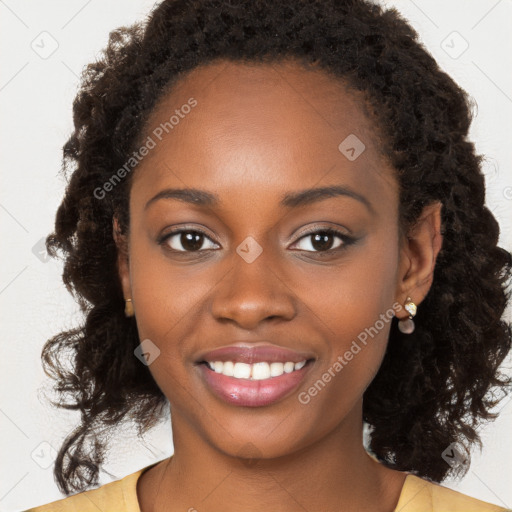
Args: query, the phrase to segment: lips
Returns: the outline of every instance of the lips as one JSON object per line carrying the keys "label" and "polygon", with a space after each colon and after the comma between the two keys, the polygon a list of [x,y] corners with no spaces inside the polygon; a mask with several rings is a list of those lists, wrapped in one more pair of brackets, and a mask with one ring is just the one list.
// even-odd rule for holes
{"label": "lips", "polygon": [[211,393],[221,400],[230,405],[238,407],[259,407],[270,406],[287,398],[299,387],[312,367],[314,363],[310,363],[297,370],[275,377],[262,380],[253,380],[242,378],[239,379],[224,375],[213,371],[203,364],[197,366],[203,383]]}
{"label": "lips", "polygon": [[224,362],[228,361],[239,362],[250,364],[260,362],[280,362],[284,363],[290,361],[295,363],[316,358],[311,352],[288,349],[274,344],[264,342],[256,343],[240,342],[202,353],[196,360],[196,365],[208,361],[220,361]]}

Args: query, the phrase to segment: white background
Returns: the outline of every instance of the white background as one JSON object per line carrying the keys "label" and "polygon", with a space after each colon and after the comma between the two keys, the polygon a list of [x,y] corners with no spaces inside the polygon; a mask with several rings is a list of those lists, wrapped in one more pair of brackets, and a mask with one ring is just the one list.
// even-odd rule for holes
{"label": "white background", "polygon": [[[45,340],[64,329],[74,327],[79,320],[78,308],[61,281],[61,262],[36,256],[38,243],[52,230],[56,210],[61,200],[65,184],[59,174],[62,147],[72,130],[71,108],[81,69],[100,55],[112,29],[144,18],[155,2],[146,0],[79,0],[30,2],[25,0],[1,0],[0,5],[1,72],[0,77],[1,152],[0,225],[1,234],[0,309],[2,341],[0,423],[1,455],[0,482],[0,511],[15,511],[62,498],[53,480],[51,445],[57,450],[62,440],[79,419],[75,414],[56,410],[44,402],[44,391],[51,384],[41,370],[40,352]],[[486,154],[487,203],[501,224],[500,245],[512,250],[512,155],[510,151],[512,130],[512,76],[510,72],[512,4],[511,0],[396,0],[385,3],[399,9],[418,31],[423,42],[439,63],[475,99],[475,119],[470,133],[479,154]],[[461,482],[444,481],[443,485],[501,506],[512,507],[511,465],[512,455],[512,396],[500,403],[500,418],[482,429],[484,452],[474,451],[472,467]],[[173,453],[170,425],[164,423],[146,435],[144,445],[127,426],[114,436],[107,471],[111,474],[102,474],[101,484],[120,478]],[[48,52],[53,44],[58,44],[56,52],[42,59],[31,46]]]}

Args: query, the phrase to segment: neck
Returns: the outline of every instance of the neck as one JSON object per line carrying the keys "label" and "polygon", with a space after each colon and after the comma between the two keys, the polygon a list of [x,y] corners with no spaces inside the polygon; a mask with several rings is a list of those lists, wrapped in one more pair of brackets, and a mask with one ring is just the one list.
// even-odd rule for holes
{"label": "neck", "polygon": [[[357,408],[338,427],[317,441],[306,446],[298,447],[296,451],[279,457],[250,459],[223,453],[203,438],[185,421],[176,412],[172,420],[172,426],[175,450],[173,456],[157,465],[142,476],[138,490],[142,512],[197,510],[232,512],[243,510],[249,512],[277,509],[283,512],[295,512],[299,510],[319,510],[371,512],[393,512],[398,500],[406,474],[387,468],[370,457],[363,447],[361,409]],[[241,452],[250,456],[252,446],[245,446]]]}

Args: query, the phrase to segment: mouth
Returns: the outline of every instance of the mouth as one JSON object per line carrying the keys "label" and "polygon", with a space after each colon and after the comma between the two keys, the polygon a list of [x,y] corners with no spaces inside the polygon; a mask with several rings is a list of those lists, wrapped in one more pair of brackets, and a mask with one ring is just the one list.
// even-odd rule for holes
{"label": "mouth", "polygon": [[243,380],[265,380],[279,377],[284,374],[287,374],[298,371],[304,367],[313,363],[316,358],[308,358],[297,362],[289,361],[282,362],[278,361],[261,361],[250,364],[244,362],[227,360],[228,361],[208,361],[204,360],[196,363],[198,365],[204,365],[210,371],[221,374],[225,376]]}
{"label": "mouth", "polygon": [[206,362],[213,366],[217,362],[222,362],[243,363],[251,365],[254,363],[265,362],[269,364],[276,363],[300,363],[316,357],[315,354],[309,351],[303,351],[293,350],[276,344],[265,342],[254,343],[240,342],[235,343],[212,350],[201,353],[196,356],[196,363],[202,363]]}
{"label": "mouth", "polygon": [[314,364],[314,357],[294,363],[290,361],[282,362],[272,362],[262,361],[251,364],[229,361],[216,361],[212,363],[206,360],[200,361],[195,365],[199,368],[203,383],[209,391],[226,403],[241,407],[258,407],[269,406],[288,397],[301,383]]}

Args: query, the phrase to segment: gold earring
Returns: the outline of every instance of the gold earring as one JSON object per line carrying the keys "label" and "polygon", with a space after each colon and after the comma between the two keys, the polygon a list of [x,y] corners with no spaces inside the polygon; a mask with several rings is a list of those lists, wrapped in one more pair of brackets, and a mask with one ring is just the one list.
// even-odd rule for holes
{"label": "gold earring", "polygon": [[413,318],[416,314],[417,310],[417,307],[410,297],[406,297],[406,302],[404,308],[409,314],[408,318],[399,320],[398,327],[401,332],[405,334],[410,334],[414,331],[415,327],[414,323]]}
{"label": "gold earring", "polygon": [[125,315],[126,317],[130,317],[134,316],[134,311],[132,301],[132,299],[125,299]]}

